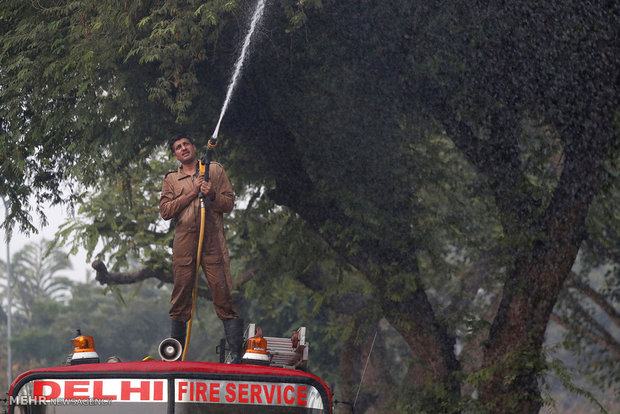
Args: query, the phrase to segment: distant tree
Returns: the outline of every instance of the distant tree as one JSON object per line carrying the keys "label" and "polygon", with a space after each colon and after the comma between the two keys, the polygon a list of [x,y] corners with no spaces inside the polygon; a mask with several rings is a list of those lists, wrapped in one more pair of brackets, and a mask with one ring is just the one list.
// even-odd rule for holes
{"label": "distant tree", "polygon": [[[119,302],[118,296],[107,290],[88,281],[83,283],[74,283],[70,290],[70,299],[61,301],[47,297],[36,299],[30,308],[32,317],[28,324],[20,323],[15,325],[15,333],[12,341],[16,371],[16,375],[28,369],[63,365],[67,357],[72,351],[72,342],[78,328],[83,333],[93,336],[96,349],[102,361],[114,354],[125,361],[138,360],[150,355],[157,359],[157,345],[168,335],[166,322],[169,303],[169,290],[158,288],[156,283],[149,281],[142,284],[116,288],[125,301]],[[207,339],[205,334],[197,332],[193,342],[195,353],[202,352],[207,347],[213,354],[220,337],[216,335]],[[199,318],[204,318],[201,312]]]}
{"label": "distant tree", "polygon": [[69,298],[70,287],[72,283],[69,278],[58,274],[73,267],[68,254],[57,248],[50,249],[50,242],[43,239],[38,242],[29,243],[13,255],[12,262],[14,278],[12,284],[14,297],[13,302],[17,313],[20,313],[28,321],[32,320],[34,303],[39,299],[65,300]]}

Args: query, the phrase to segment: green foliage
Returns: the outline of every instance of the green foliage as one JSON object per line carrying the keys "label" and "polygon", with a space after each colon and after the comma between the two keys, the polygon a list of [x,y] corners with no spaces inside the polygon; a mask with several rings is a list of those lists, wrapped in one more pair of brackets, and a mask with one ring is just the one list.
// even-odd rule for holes
{"label": "green foliage", "polygon": [[89,188],[76,195],[82,201],[77,216],[61,226],[58,235],[60,244],[70,244],[74,253],[79,247],[85,248],[89,259],[96,256],[103,260],[110,259],[113,265],[112,270],[125,269],[137,259],[150,263],[153,267],[164,266],[169,263],[167,247],[172,244],[172,233],[169,228],[169,223],[165,223],[159,216],[158,204],[162,178],[166,173],[176,167],[171,161],[165,149],[160,148],[140,162],[132,163],[132,169],[115,176],[102,179],[95,190]]}
{"label": "green foliage", "polygon": [[[33,318],[29,324],[16,324],[14,335],[11,343],[14,351],[13,357],[19,373],[27,369],[64,364],[67,355],[72,352],[72,341],[77,329],[94,337],[96,349],[103,362],[110,356],[115,355],[124,360],[139,360],[148,355],[157,356],[157,347],[160,341],[168,335],[169,327],[167,311],[169,304],[169,290],[156,288],[153,283],[146,283],[125,306],[119,306],[117,299],[91,284],[78,283],[73,286],[70,300],[64,303],[48,299],[41,299],[36,302],[32,310]],[[121,289],[126,295],[131,293],[136,287],[125,287]],[[204,345],[198,335],[194,346],[199,347]]]}
{"label": "green foliage", "polygon": [[564,362],[558,359],[553,359],[549,364],[550,368],[553,373],[561,382],[564,388],[574,394],[584,396],[592,406],[596,406],[601,412],[606,414],[608,412],[605,408],[590,391],[576,385],[574,380],[575,376],[566,366]]}
{"label": "green foliage", "polygon": [[[12,214],[7,222],[18,216],[20,210],[27,210],[27,201],[30,194],[36,195],[38,202],[74,201],[69,184],[67,197],[58,183],[74,181],[79,175],[81,183],[89,185],[123,165],[144,145],[144,137],[153,134],[151,116],[155,116],[148,102],[139,73],[132,71],[122,73],[117,69],[121,59],[117,51],[125,47],[133,29],[124,19],[131,13],[115,3],[65,2],[55,7],[48,7],[42,3],[28,4],[16,1],[3,3],[2,48],[0,58],[2,69],[1,80],[3,153],[2,172],[5,179],[1,193],[9,195],[12,207]],[[135,100],[144,102],[140,109],[134,104]],[[20,225],[27,230],[27,222],[22,219]],[[130,121],[139,114],[140,122]],[[101,154],[115,158],[112,162]]]}
{"label": "green foliage", "polygon": [[466,412],[487,413],[479,405],[464,398],[460,403],[456,404],[450,400],[453,398],[443,389],[436,384],[423,387],[401,386],[397,393],[404,397],[395,399],[389,407],[390,411],[394,412],[412,414],[423,414],[442,413],[442,414]]}
{"label": "green foliage", "polygon": [[60,302],[47,298],[39,298],[32,304],[31,317],[28,323],[18,324],[11,340],[11,346],[13,350],[14,358],[13,362],[17,364],[20,370],[23,365],[33,363],[44,365],[59,365],[64,362],[66,355],[71,351],[69,338],[67,334],[71,332],[66,328],[59,332],[48,328],[55,325],[55,321],[59,318],[65,309],[66,305]]}
{"label": "green foliage", "polygon": [[[287,336],[301,326],[305,326],[311,346],[309,369],[326,380],[336,381],[337,354],[343,343],[352,334],[338,322],[339,314],[328,311],[343,301],[343,295],[354,290],[367,300],[372,289],[363,278],[339,260],[322,240],[287,209],[275,207],[260,190],[256,190],[251,202],[243,209],[236,210],[234,216],[228,222],[229,233],[228,244],[231,254],[234,279],[246,298],[246,308],[243,313],[246,320],[258,323],[266,336]],[[348,312],[342,305],[339,311]]]}

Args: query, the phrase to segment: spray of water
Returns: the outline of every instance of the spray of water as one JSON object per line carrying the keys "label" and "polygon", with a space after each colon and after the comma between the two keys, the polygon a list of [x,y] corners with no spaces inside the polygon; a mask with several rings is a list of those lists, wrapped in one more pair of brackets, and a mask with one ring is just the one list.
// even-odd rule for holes
{"label": "spray of water", "polygon": [[241,52],[236,62],[235,61],[234,71],[229,84],[225,100],[223,104],[217,124],[212,136],[212,140],[215,141],[218,137],[220,125],[228,106],[234,89],[236,85],[241,72],[246,55],[247,55],[249,46],[254,32],[258,23],[262,17],[266,1],[267,0],[258,0],[257,5],[251,20],[250,27],[244,41]]}

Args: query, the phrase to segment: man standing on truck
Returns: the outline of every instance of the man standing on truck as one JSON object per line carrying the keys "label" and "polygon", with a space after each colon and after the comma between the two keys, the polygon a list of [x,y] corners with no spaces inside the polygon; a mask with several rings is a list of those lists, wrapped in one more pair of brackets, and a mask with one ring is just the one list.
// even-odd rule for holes
{"label": "man standing on truck", "polygon": [[223,321],[226,339],[230,348],[233,363],[240,363],[243,339],[243,322],[236,310],[232,297],[232,283],[230,269],[230,261],[224,233],[223,214],[232,211],[234,204],[234,195],[226,173],[220,164],[211,161],[209,168],[209,180],[205,181],[204,176],[199,174],[196,146],[190,137],[185,134],[179,134],[172,137],[168,142],[169,149],[180,164],[177,170],[167,173],[163,181],[161,197],[159,203],[160,215],[164,220],[174,219],[175,233],[172,251],[174,286],[171,298],[172,306],[169,313],[171,318],[171,336],[179,341],[181,345],[185,344],[187,321],[191,318],[192,294],[196,276],[196,266],[198,243],[200,231],[200,208],[199,193],[203,194],[207,208],[205,216],[205,228],[200,263],[207,279],[217,316]]}

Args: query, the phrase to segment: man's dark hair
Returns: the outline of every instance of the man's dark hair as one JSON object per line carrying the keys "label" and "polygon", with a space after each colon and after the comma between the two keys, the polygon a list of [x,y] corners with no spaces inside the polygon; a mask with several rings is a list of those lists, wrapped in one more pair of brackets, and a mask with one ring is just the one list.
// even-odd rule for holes
{"label": "man's dark hair", "polygon": [[190,142],[191,143],[195,145],[191,137],[190,138],[187,134],[181,133],[182,134],[177,134],[171,137],[168,141],[168,146],[172,154],[173,153],[174,155],[174,143],[179,140],[183,138],[187,138]]}

